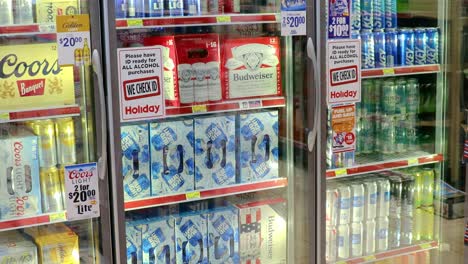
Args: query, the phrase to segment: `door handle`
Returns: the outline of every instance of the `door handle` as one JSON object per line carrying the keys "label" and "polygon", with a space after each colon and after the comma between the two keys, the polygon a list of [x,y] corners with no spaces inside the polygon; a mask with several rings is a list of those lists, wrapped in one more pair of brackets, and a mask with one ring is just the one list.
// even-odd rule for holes
{"label": "door handle", "polygon": [[317,136],[318,130],[319,114],[318,114],[320,106],[321,92],[319,79],[318,66],[317,56],[315,51],[315,47],[313,43],[312,38],[309,37],[307,43],[307,54],[312,63],[315,90],[316,92],[315,96],[314,115],[313,125],[312,130],[308,132],[307,143],[309,152],[312,152],[315,147],[316,143]]}
{"label": "door handle", "polygon": [[99,102],[99,108],[101,120],[101,154],[98,160],[98,174],[100,179],[103,180],[105,179],[105,175],[107,164],[107,114],[105,106],[104,84],[103,77],[100,54],[95,48],[92,54],[92,60],[93,70],[98,80]]}

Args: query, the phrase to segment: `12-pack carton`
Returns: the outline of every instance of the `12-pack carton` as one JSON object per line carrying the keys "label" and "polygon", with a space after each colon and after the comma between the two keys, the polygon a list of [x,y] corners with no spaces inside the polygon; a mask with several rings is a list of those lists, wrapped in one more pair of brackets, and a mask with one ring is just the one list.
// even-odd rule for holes
{"label": "12-pack carton", "polygon": [[122,164],[122,170],[124,185],[124,196],[125,200],[144,198],[150,196],[151,189],[150,168],[150,163],[149,134],[148,124],[143,124],[141,125],[127,125],[121,127]]}
{"label": "12-pack carton", "polygon": [[135,220],[130,218],[126,218],[125,226],[126,228],[126,247],[127,263],[136,264],[142,264],[142,253],[141,248],[142,238],[142,234],[141,230]]}
{"label": "12-pack carton", "polygon": [[215,188],[236,183],[236,170],[235,143],[236,139],[235,134],[235,115],[227,115],[221,116],[196,118],[194,122],[195,132],[195,189],[204,189]]}
{"label": "12-pack carton", "polygon": [[189,120],[152,123],[150,125],[151,161],[151,194],[154,196],[180,192],[185,192],[194,190],[194,168],[195,164],[194,157],[194,142],[193,119],[187,119]]}
{"label": "12-pack carton", "polygon": [[180,215],[176,218],[175,238],[176,240],[176,263],[187,263],[208,264],[208,248],[207,225],[207,216],[206,212],[188,212]]}
{"label": "12-pack carton", "polygon": [[240,169],[239,174],[239,182],[244,183],[270,179],[279,177],[278,166],[278,158],[279,154],[278,141],[278,111],[269,111],[267,112],[261,112],[244,114],[240,114],[238,119],[239,125],[239,143],[238,160]]}
{"label": "12-pack carton", "polygon": [[37,252],[37,248],[35,244],[17,231],[3,231],[0,237],[0,263],[38,263]]}
{"label": "12-pack carton", "polygon": [[230,206],[212,209],[208,214],[208,242],[209,246],[208,250],[209,254],[209,263],[213,264],[236,263],[240,263],[239,248],[239,221],[237,208]]}
{"label": "12-pack carton", "polygon": [[0,130],[0,158],[3,164],[0,170],[0,179],[2,182],[0,185],[0,219],[7,219],[34,215],[42,213],[38,152],[38,141],[37,137],[29,131],[25,129],[13,127],[7,127],[9,128]]}

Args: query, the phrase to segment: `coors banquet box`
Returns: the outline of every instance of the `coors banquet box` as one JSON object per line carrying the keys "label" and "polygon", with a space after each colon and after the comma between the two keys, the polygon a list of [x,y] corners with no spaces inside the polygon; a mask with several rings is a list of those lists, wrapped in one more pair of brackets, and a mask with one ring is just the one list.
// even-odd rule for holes
{"label": "coors banquet box", "polygon": [[258,37],[253,38],[226,39],[223,45],[224,96],[227,99],[232,99],[265,96],[274,96],[281,95],[281,74],[279,37]]}
{"label": "coors banquet box", "polygon": [[61,67],[58,65],[57,48],[57,44],[47,43],[45,44],[36,44],[5,46],[0,46],[0,111],[52,107],[75,104],[73,74],[73,67]]}

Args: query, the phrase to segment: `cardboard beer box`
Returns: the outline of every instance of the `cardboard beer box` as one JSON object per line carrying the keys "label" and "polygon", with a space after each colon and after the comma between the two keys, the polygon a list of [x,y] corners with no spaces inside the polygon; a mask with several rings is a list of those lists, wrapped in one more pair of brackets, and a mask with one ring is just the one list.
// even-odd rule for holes
{"label": "cardboard beer box", "polygon": [[175,222],[176,259],[176,263],[187,263],[208,264],[208,248],[207,225],[207,215],[205,211],[200,212],[190,212],[184,213],[176,217]]}
{"label": "cardboard beer box", "polygon": [[124,196],[125,200],[128,200],[144,198],[150,196],[151,189],[150,170],[149,129],[148,123],[140,125],[127,125],[121,127],[122,164],[122,170],[124,185]]}
{"label": "cardboard beer box", "polygon": [[234,207],[229,206],[225,207],[213,208],[208,214],[208,243],[209,263],[213,264],[236,263],[240,263],[239,254],[239,225],[238,210]]}
{"label": "cardboard beer box", "polygon": [[144,38],[144,46],[149,46],[160,45],[164,47],[163,52],[163,60],[164,90],[164,94],[165,102],[166,106],[179,106],[179,93],[177,71],[176,49],[174,36],[154,36],[150,37]]}
{"label": "cardboard beer box", "polygon": [[150,130],[151,158],[151,194],[155,196],[167,194],[185,192],[194,190],[194,142],[193,119],[186,120],[166,122],[150,123]]}
{"label": "cardboard beer box", "polygon": [[41,31],[52,31],[55,29],[56,17],[58,15],[74,15],[80,13],[79,8],[79,1],[75,0],[37,0],[35,5],[36,9],[36,20],[38,24],[40,24]]}
{"label": "cardboard beer box", "polygon": [[226,39],[223,45],[223,66],[224,98],[231,99],[248,98],[266,96],[278,96],[282,94],[281,87],[280,42],[279,37],[258,37],[252,38]]}
{"label": "cardboard beer box", "polygon": [[216,34],[196,34],[192,35],[181,35],[175,37],[176,43],[178,66],[178,83],[180,102],[182,104],[194,104],[220,101],[222,99],[221,86],[220,58],[219,43],[219,36]]}
{"label": "cardboard beer box", "polygon": [[79,240],[77,235],[68,227],[62,223],[61,223],[25,229],[25,233],[32,237],[38,248],[39,259],[39,263],[61,263],[78,264],[80,263],[79,252]]}
{"label": "cardboard beer box", "polygon": [[60,67],[58,64],[56,44],[46,43],[48,44],[39,44],[4,46],[0,47],[0,111],[54,107],[75,104],[75,98],[73,76],[73,67]]}
{"label": "cardboard beer box", "polygon": [[176,264],[175,235],[175,218],[171,215],[166,217],[153,217],[140,221],[139,229],[142,231],[142,248],[143,264],[161,263]]}
{"label": "cardboard beer box", "polygon": [[0,219],[6,219],[42,214],[39,168],[38,147],[38,140],[36,136],[24,128],[9,127],[6,129],[2,129],[0,137],[0,159],[3,163],[0,172],[0,178],[2,182],[0,185]]}
{"label": "cardboard beer box", "polygon": [[0,263],[38,263],[37,252],[37,248],[35,244],[17,231],[3,231],[0,237]]}
{"label": "cardboard beer box", "polygon": [[196,118],[194,123],[195,131],[195,189],[205,189],[216,188],[229,185],[236,183],[236,160],[235,151],[236,147],[235,124],[235,115],[227,115],[225,116],[216,116],[212,117]]}
{"label": "cardboard beer box", "polygon": [[132,264],[142,264],[142,255],[141,248],[142,238],[142,234],[141,230],[138,226],[133,219],[127,217],[125,222],[126,232],[126,247],[127,263]]}

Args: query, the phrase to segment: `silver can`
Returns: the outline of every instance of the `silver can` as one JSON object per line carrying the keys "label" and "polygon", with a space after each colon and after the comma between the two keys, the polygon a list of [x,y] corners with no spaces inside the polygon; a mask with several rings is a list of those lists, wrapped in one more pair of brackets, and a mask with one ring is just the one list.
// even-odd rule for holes
{"label": "silver can", "polygon": [[371,255],[375,253],[376,247],[376,221],[374,220],[367,220],[365,223],[364,234],[363,251],[364,255]]}
{"label": "silver can", "polygon": [[390,216],[393,217],[400,218],[401,214],[402,198],[402,191],[403,183],[402,179],[398,176],[397,175],[393,175],[389,177],[390,183]]}
{"label": "silver can", "polygon": [[328,262],[332,262],[336,261],[337,257],[337,231],[335,227],[327,227],[326,230],[326,261]]}
{"label": "silver can", "polygon": [[389,248],[393,249],[396,248],[400,247],[401,243],[401,218],[399,217],[393,217],[392,214],[389,218],[389,223],[388,244]]}
{"label": "silver can", "polygon": [[332,185],[326,190],[326,225],[329,226],[336,226],[338,223],[339,201],[340,203],[339,196],[339,192],[338,188],[337,188]]}
{"label": "silver can", "polygon": [[389,250],[388,249],[388,244],[389,224],[389,218],[387,217],[381,217],[376,219],[376,251],[380,252]]}
{"label": "silver can", "polygon": [[351,225],[351,253],[352,257],[357,257],[362,256],[363,252],[363,226],[362,222],[353,222]]}
{"label": "silver can", "polygon": [[349,186],[344,185],[340,185],[338,186],[339,194],[339,220],[338,220],[340,225],[349,224],[351,221],[351,190]]}
{"label": "silver can", "polygon": [[338,225],[337,245],[337,254],[339,259],[348,259],[350,256],[350,236],[351,232],[350,229],[350,225],[346,224],[342,225]]}
{"label": "silver can", "polygon": [[14,3],[13,11],[14,15],[14,23],[17,24],[30,24],[34,23],[33,10],[33,0],[15,0]]}
{"label": "silver can", "polygon": [[385,178],[377,178],[378,197],[377,200],[377,217],[388,217],[389,215],[390,201],[390,182]]}
{"label": "silver can", "polygon": [[367,179],[364,181],[365,197],[365,210],[366,220],[372,220],[377,217],[377,209],[378,191],[377,184],[375,180],[373,179]]}
{"label": "silver can", "polygon": [[12,0],[0,0],[0,25],[11,25],[14,23],[13,14],[13,5]]}
{"label": "silver can", "polygon": [[411,216],[402,216],[401,221],[401,231],[400,244],[403,246],[407,246],[412,244],[413,240],[413,217]]}
{"label": "silver can", "polygon": [[364,185],[359,182],[356,181],[351,183],[350,188],[351,186],[352,196],[352,217],[351,221],[354,222],[359,222],[363,221],[364,215]]}

